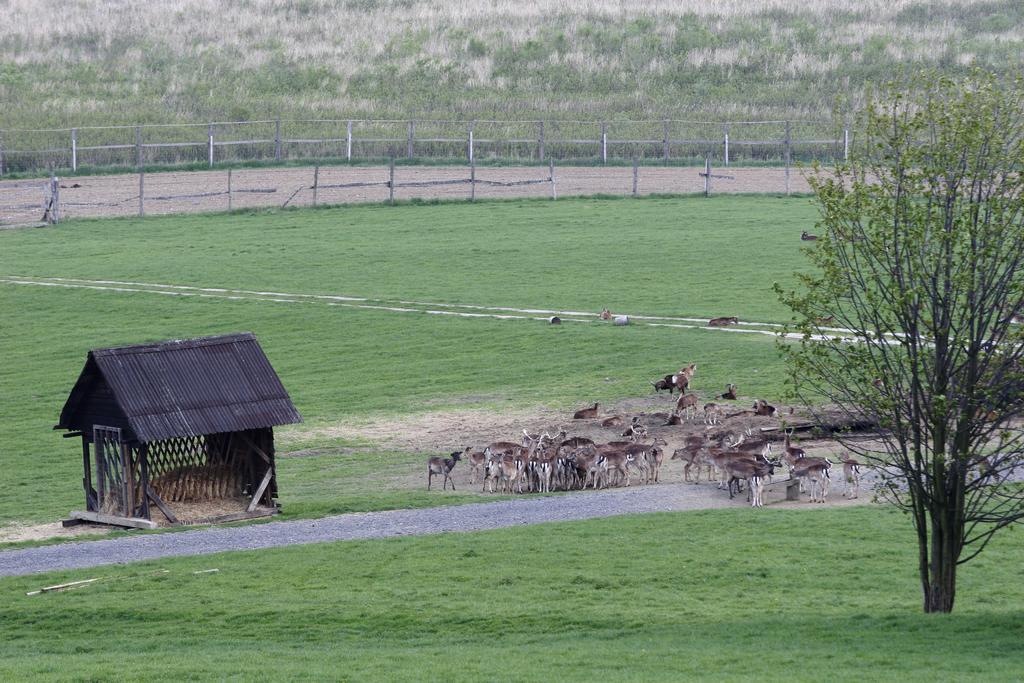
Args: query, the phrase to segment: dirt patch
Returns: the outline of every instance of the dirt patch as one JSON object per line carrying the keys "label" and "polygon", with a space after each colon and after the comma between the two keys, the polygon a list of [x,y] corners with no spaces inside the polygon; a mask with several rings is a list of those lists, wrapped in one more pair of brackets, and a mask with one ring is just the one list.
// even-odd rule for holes
{"label": "dirt patch", "polygon": [[0,527],[0,543],[8,543],[28,541],[37,541],[55,538],[72,538],[85,535],[104,534],[116,530],[105,525],[83,524],[64,528],[60,522],[54,522],[45,524],[29,525],[16,524]]}
{"label": "dirt patch", "polygon": [[[727,419],[716,425],[705,425],[701,414],[682,425],[666,426],[666,421],[674,407],[674,399],[663,394],[621,400],[609,405],[601,405],[598,419],[572,420],[573,409],[559,410],[544,406],[514,409],[452,409],[414,415],[376,416],[359,422],[322,426],[301,433],[302,438],[338,438],[367,441],[382,449],[418,453],[450,452],[470,446],[481,448],[494,441],[520,441],[524,429],[532,433],[548,431],[553,436],[563,429],[571,436],[584,436],[600,443],[620,439],[631,418],[637,415],[646,427],[651,438],[662,438],[673,448],[681,446],[686,437],[697,434],[731,432],[737,436],[747,430],[781,442],[783,424],[808,423],[812,418],[786,406],[780,407],[776,418],[747,415],[753,400],[744,398],[733,402],[719,402]],[[604,428],[600,423],[610,416],[620,416],[624,425]],[[839,448],[836,443],[826,439],[814,440],[815,449]],[[317,449],[306,449],[289,455],[320,455]],[[809,441],[805,438],[801,446],[807,449]]]}
{"label": "dirt patch", "polygon": [[[317,194],[313,192],[314,166],[232,170],[232,198],[227,198],[228,170],[152,173],[145,175],[145,215],[215,212],[229,209],[314,205],[314,195],[319,204],[382,202],[388,200],[387,166],[319,166]],[[61,188],[62,214],[65,218],[122,216],[139,215],[137,174],[123,174],[75,177],[75,183]],[[624,196],[632,193],[633,179],[631,167],[558,166],[556,188],[559,197],[603,194]],[[469,183],[413,187],[401,186],[405,183],[466,180],[470,169],[456,166],[400,166],[395,169],[396,199],[469,199]],[[508,185],[519,181],[547,179],[548,168],[522,166],[497,168],[477,167],[476,180],[502,183],[498,185],[477,184],[475,198],[550,197],[551,183]],[[640,194],[703,192],[702,168],[641,166],[636,191]],[[734,179],[715,181],[714,194],[742,192],[765,193],[785,193],[787,184],[785,168],[730,166],[729,173]],[[794,192],[810,192],[804,174],[796,170],[790,174],[790,189]],[[376,183],[376,186],[338,188],[349,183]],[[24,181],[0,181],[1,188]]]}

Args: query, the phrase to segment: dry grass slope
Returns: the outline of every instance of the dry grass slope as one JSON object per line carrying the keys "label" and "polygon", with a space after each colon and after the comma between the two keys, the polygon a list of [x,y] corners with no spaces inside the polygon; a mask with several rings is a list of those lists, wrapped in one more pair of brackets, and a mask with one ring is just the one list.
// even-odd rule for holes
{"label": "dry grass slope", "polygon": [[974,62],[1011,72],[1020,65],[1024,31],[1024,6],[1014,0],[922,1],[762,0],[707,3],[694,0],[600,0],[576,3],[570,14],[562,3],[543,0],[472,2],[405,0],[267,0],[143,3],[115,0],[99,3],[41,3],[30,0],[10,0],[0,5],[0,97],[15,104],[0,116],[0,128],[112,121],[234,119],[305,112],[375,115],[415,115],[434,112],[470,117],[490,114],[561,113],[563,117],[626,114],[708,114],[735,117],[828,113],[836,96],[848,92],[857,99],[865,82],[888,77],[897,66],[934,66],[952,71]]}

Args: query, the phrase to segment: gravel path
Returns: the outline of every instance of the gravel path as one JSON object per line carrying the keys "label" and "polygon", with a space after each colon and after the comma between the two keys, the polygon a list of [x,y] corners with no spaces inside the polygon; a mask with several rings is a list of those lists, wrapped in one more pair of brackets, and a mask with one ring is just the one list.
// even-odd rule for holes
{"label": "gravel path", "polygon": [[143,535],[116,539],[72,543],[0,552],[0,577],[132,562],[159,558],[326,542],[454,532],[465,532],[558,521],[572,521],[629,514],[719,508],[738,505],[742,499],[731,502],[725,494],[710,486],[669,484],[590,492],[578,492],[548,497],[530,497],[511,500],[423,509],[348,514],[312,520],[283,521],[239,527],[199,529],[187,532]]}

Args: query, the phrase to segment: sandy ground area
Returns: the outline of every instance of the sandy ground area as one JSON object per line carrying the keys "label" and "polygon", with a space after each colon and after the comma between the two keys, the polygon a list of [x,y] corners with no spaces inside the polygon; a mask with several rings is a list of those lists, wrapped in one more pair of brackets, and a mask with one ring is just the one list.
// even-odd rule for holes
{"label": "sandy ground area", "polygon": [[[230,178],[230,209],[387,201],[389,197],[386,166],[320,167],[314,192],[314,166],[300,167],[232,170]],[[142,181],[143,211],[148,215],[226,211],[229,207],[227,170],[147,173]],[[140,175],[127,173],[118,175],[78,176],[60,180],[61,215],[65,218],[139,215]],[[471,191],[468,168],[457,166],[398,166],[395,173],[395,199],[468,199]],[[478,167],[475,198],[551,197],[552,190],[547,167]],[[554,190],[558,197],[601,194],[624,195],[632,194],[632,168],[625,167],[556,166]],[[785,193],[787,172],[782,168],[732,167],[713,171],[733,178],[713,180],[712,193]],[[690,167],[640,167],[636,194],[693,193],[704,191],[703,168]],[[801,171],[793,169],[788,175],[791,192],[811,191]],[[29,181],[0,181],[0,191],[33,184]],[[450,184],[409,186],[433,181],[445,181]],[[530,184],[507,185],[524,181],[542,181]]]}

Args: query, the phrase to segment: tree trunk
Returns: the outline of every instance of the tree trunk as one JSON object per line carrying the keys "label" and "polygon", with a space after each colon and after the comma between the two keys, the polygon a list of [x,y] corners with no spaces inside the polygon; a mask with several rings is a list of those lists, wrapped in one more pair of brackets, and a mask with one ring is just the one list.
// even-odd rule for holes
{"label": "tree trunk", "polygon": [[922,584],[924,595],[924,612],[929,613],[949,613],[953,611],[956,588],[956,574],[960,540],[957,536],[957,527],[940,513],[931,515],[931,535],[930,560],[926,569],[922,567]]}

